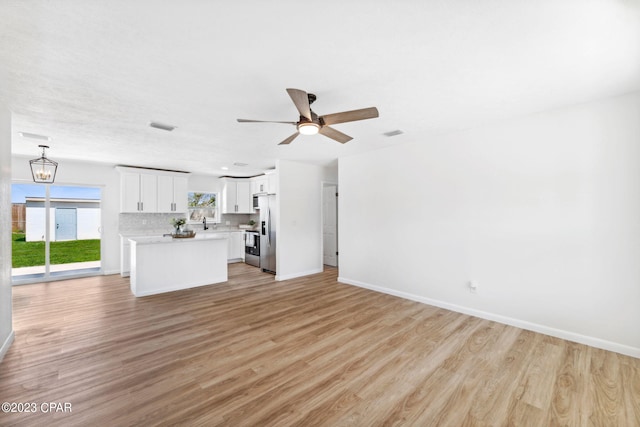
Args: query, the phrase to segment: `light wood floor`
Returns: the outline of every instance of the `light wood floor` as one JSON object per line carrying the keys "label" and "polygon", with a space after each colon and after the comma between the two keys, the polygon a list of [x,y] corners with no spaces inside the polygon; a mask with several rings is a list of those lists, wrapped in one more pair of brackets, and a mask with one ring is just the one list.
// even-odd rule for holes
{"label": "light wood floor", "polygon": [[14,325],[16,339],[0,366],[0,400],[11,402],[71,402],[72,413],[0,414],[0,425],[91,425],[98,426],[147,425],[312,426],[346,426],[403,425],[416,426],[505,426],[640,426],[640,360],[338,283],[334,269],[310,277],[282,282],[243,264],[230,265],[230,279],[227,283],[137,299],[130,293],[128,280],[114,275],[14,287]]}

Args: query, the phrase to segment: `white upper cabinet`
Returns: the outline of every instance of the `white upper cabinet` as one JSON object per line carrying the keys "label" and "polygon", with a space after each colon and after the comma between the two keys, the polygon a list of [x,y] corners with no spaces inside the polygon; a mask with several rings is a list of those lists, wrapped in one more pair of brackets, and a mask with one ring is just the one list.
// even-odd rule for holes
{"label": "white upper cabinet", "polygon": [[267,177],[263,175],[264,176],[261,176],[255,177],[251,179],[252,183],[252,194],[264,194],[268,193],[268,181]]}
{"label": "white upper cabinet", "polygon": [[273,171],[266,172],[267,184],[267,192],[270,194],[275,194],[277,193],[278,181],[278,174],[275,170]]}
{"label": "white upper cabinet", "polygon": [[238,213],[253,213],[253,202],[251,190],[251,183],[249,180],[237,181],[237,198],[236,202],[238,207]]}
{"label": "white upper cabinet", "polygon": [[186,177],[178,176],[158,175],[158,212],[165,213],[187,213],[187,191],[188,181]]}
{"label": "white upper cabinet", "polygon": [[188,208],[188,177],[184,176],[185,177],[174,177],[173,185],[174,193],[174,206],[176,212],[187,212]]}
{"label": "white upper cabinet", "polygon": [[120,194],[121,196],[121,205],[120,212],[140,212],[140,174],[136,173],[121,173],[120,183],[121,182]]}
{"label": "white upper cabinet", "polygon": [[157,212],[157,181],[155,175],[146,174],[142,173],[140,176],[140,190],[141,212]]}
{"label": "white upper cabinet", "polygon": [[187,196],[188,178],[186,173],[167,172],[127,167],[116,167],[121,175],[121,213],[187,213]]}
{"label": "white upper cabinet", "polygon": [[156,212],[157,208],[157,183],[156,176],[148,174],[131,172],[123,172],[121,175],[121,212]]}
{"label": "white upper cabinet", "polygon": [[254,213],[252,199],[252,194],[251,181],[247,179],[221,178],[223,184],[222,195],[222,201],[221,206],[223,214],[241,213],[243,214]]}

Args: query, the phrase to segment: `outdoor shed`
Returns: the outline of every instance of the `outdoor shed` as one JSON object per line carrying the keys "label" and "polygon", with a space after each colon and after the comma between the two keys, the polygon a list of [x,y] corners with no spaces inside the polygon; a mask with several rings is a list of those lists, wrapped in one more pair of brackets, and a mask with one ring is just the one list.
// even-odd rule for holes
{"label": "outdoor shed", "polygon": [[[92,199],[75,199],[51,198],[49,205],[49,223],[50,241],[100,239],[101,223],[101,216],[100,201]],[[43,241],[46,233],[46,222],[45,199],[41,197],[26,197],[26,241]]]}

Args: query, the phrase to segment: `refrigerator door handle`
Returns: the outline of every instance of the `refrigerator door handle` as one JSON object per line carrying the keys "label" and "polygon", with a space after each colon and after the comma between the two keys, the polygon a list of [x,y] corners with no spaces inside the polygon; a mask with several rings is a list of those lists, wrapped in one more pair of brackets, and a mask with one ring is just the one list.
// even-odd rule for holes
{"label": "refrigerator door handle", "polygon": [[271,234],[271,214],[270,209],[268,209],[267,214],[267,221],[268,225],[267,232],[267,243],[270,248],[271,245],[271,238],[270,240]]}

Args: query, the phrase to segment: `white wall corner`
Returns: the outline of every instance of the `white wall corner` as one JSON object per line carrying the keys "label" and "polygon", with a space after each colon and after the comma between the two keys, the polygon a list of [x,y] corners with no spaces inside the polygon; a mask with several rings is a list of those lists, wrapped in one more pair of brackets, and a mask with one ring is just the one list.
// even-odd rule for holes
{"label": "white wall corner", "polygon": [[11,148],[11,131],[12,121],[11,112],[0,104],[0,340],[2,347],[0,351],[0,358],[4,355],[13,341],[12,302],[11,270],[12,262],[11,235],[12,231],[11,220],[11,173],[12,169]]}

